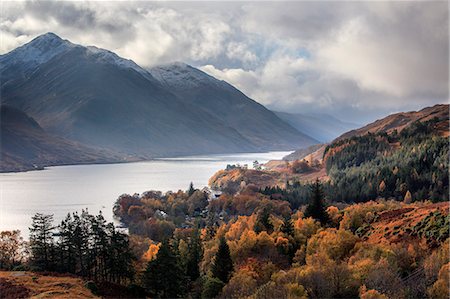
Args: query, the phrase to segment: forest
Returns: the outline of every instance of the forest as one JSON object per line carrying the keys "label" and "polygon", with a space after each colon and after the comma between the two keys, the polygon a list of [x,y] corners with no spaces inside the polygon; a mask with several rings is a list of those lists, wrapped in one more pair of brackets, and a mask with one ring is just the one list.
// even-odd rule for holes
{"label": "forest", "polygon": [[429,199],[435,202],[440,201],[449,201],[448,175],[449,155],[448,138],[440,136],[435,128],[440,119],[435,118],[425,122],[416,122],[404,129],[399,133],[395,130],[390,134],[384,133],[372,134],[341,140],[331,144],[326,148],[324,158],[327,172],[330,177],[329,194],[333,194],[332,200],[340,202],[362,202],[380,197],[402,200],[406,197],[409,201]]}

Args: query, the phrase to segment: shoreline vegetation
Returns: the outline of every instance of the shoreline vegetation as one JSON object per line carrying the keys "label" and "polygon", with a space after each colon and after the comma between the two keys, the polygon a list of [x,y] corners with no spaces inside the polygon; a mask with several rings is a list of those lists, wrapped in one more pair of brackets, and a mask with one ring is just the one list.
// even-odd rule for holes
{"label": "shoreline vegetation", "polygon": [[[254,162],[253,169],[238,165],[229,165],[210,179],[210,188],[196,189],[192,182],[188,189],[171,192],[150,191],[135,195],[123,194],[115,201],[114,214],[128,229],[127,235],[106,222],[101,215],[91,215],[86,211],[69,215],[61,224],[54,226],[50,215],[35,215],[30,232],[30,242],[23,242],[19,232],[1,232],[0,245],[7,254],[0,256],[0,268],[7,270],[25,270],[33,273],[50,272],[54,275],[76,275],[84,280],[84,287],[101,297],[157,298],[448,298],[450,204],[449,200],[448,163],[448,117],[442,118],[431,117],[423,121],[414,121],[398,130],[371,132],[336,140],[299,160],[285,161],[273,168]],[[37,292],[31,288],[24,290],[17,286],[17,292]],[[9,285],[17,283],[10,278],[4,278]]]}
{"label": "shoreline vegetation", "polygon": [[211,298],[235,298],[267,296],[281,298],[322,298],[326,297],[399,298],[410,296],[414,298],[445,298],[448,294],[445,274],[449,266],[449,202],[418,201],[411,203],[382,199],[355,204],[331,204],[327,201],[320,182],[316,181],[309,189],[308,204],[293,212],[286,201],[274,199],[248,188],[235,195],[223,194],[212,200],[205,190],[198,190],[192,185],[185,191],[163,193],[150,190],[141,196],[121,196],[117,201],[114,212],[130,230],[128,235],[122,233],[100,215],[90,215],[87,211],[70,215],[60,224],[54,227],[51,216],[37,214],[30,229],[30,242],[24,242],[17,231],[9,235],[5,232],[1,233],[0,241],[1,249],[10,248],[6,255],[0,256],[0,265],[3,270],[18,271],[14,276],[3,275],[3,279],[23,292],[30,294],[37,291],[24,284],[25,290],[19,288],[18,276],[31,276],[32,280],[43,281],[45,276],[60,282],[71,275],[82,278],[81,287],[89,290],[93,296],[139,298],[146,296],[161,298],[192,297]]}

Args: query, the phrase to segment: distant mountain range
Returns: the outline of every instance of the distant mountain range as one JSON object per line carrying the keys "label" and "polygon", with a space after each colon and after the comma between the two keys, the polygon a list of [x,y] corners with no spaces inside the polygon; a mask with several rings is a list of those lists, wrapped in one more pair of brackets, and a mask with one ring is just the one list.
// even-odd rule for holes
{"label": "distant mountain range", "polygon": [[275,112],[276,115],[283,120],[288,123],[299,131],[313,137],[321,142],[329,142],[346,132],[353,129],[360,127],[361,125],[348,122],[344,122],[328,114],[307,114],[279,112]]}
{"label": "distant mountain range", "polygon": [[[317,143],[315,139],[295,129],[263,106],[254,101],[226,82],[218,80],[186,64],[175,63],[146,70],[130,60],[124,59],[112,52],[94,47],[83,47],[62,39],[51,33],[47,33],[0,57],[2,105],[7,105],[33,120],[43,133],[70,143],[74,148],[77,143],[78,152],[73,154],[70,159],[62,157],[43,161],[33,160],[41,166],[85,161],[81,152],[92,158],[92,148],[111,153],[104,157],[97,156],[98,159],[116,161],[118,156],[122,159],[147,159],[157,157],[196,154],[297,149]],[[16,156],[16,147],[2,147],[2,157]],[[42,158],[46,147],[42,147],[38,156]],[[41,135],[46,140],[51,137]]]}

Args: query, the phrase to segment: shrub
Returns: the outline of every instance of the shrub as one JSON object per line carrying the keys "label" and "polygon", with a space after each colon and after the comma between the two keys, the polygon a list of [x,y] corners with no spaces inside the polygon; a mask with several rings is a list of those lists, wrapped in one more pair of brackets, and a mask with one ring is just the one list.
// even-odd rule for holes
{"label": "shrub", "polygon": [[84,286],[85,286],[85,288],[89,289],[94,295],[98,295],[98,288],[96,284],[92,281],[87,281]]}
{"label": "shrub", "polygon": [[216,278],[208,276],[205,282],[203,287],[202,298],[215,298],[221,291],[225,284],[220,280]]}

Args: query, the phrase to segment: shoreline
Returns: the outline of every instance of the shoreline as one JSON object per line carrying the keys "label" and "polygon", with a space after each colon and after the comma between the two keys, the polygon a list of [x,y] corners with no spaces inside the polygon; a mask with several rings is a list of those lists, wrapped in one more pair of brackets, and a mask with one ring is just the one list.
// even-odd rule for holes
{"label": "shoreline", "polygon": [[169,161],[170,159],[183,158],[207,156],[216,156],[225,155],[240,154],[261,153],[278,152],[276,151],[288,152],[292,152],[296,149],[278,149],[276,150],[248,151],[234,152],[212,153],[200,153],[189,155],[179,155],[161,156],[149,158],[139,158],[122,161],[104,161],[106,162],[98,161],[89,162],[71,163],[60,163],[40,165],[33,168],[26,168],[22,170],[0,170],[0,174],[23,173],[35,171],[42,171],[47,170],[51,167],[68,166],[96,165],[102,165],[109,164],[107,165],[130,163],[134,163],[159,160],[164,161],[164,160]]}

